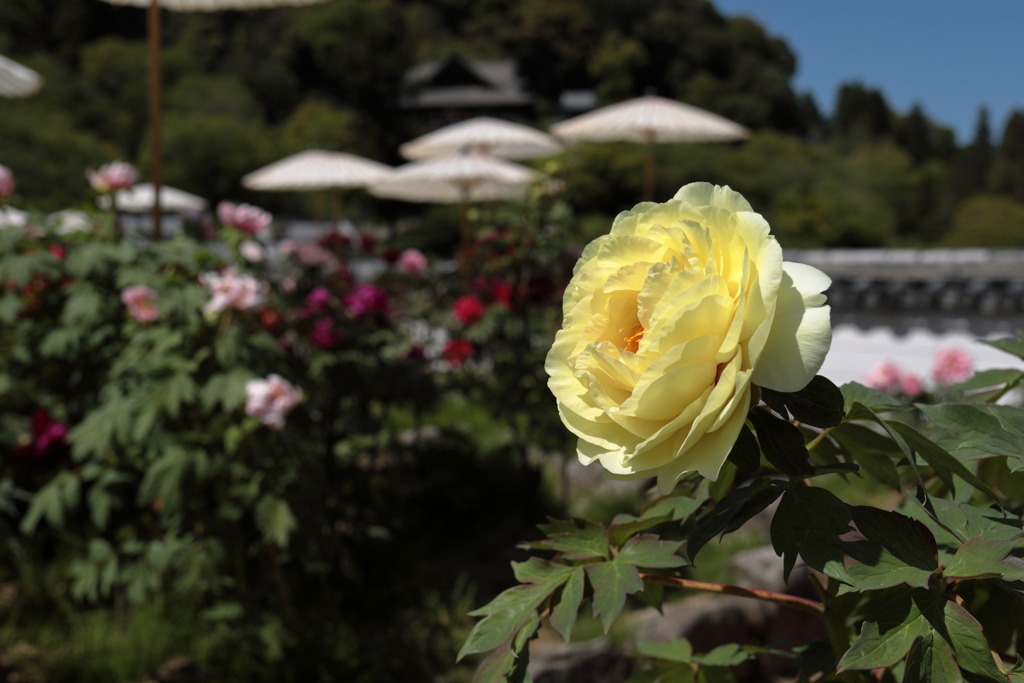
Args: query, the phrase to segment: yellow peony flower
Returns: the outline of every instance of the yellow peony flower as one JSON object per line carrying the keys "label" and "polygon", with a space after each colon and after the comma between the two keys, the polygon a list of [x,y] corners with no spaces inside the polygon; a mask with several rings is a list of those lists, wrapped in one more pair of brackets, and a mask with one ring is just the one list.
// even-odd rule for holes
{"label": "yellow peony flower", "polygon": [[657,476],[659,490],[665,494],[690,470],[715,480],[745,421],[755,384],[786,393],[801,390],[817,373],[831,344],[830,308],[823,304],[830,279],[814,267],[782,261],[782,251],[763,216],[753,212],[747,200],[729,188],[696,183],[683,187],[672,200],[662,204],[642,203],[616,217],[610,233],[587,245],[563,296],[563,325],[544,364],[563,424],[578,437],[578,456],[585,465],[598,459],[612,478],[634,479]]}

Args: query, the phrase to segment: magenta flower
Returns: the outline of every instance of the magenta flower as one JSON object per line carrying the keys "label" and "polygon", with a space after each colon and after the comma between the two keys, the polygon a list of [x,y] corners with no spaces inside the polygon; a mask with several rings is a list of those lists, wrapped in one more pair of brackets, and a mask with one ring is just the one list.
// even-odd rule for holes
{"label": "magenta flower", "polygon": [[901,373],[899,367],[894,363],[887,361],[873,367],[865,376],[865,385],[878,391],[889,394],[894,394],[899,386]]}
{"label": "magenta flower", "polygon": [[312,329],[309,335],[310,341],[317,347],[327,350],[333,349],[339,340],[339,336],[334,331],[334,322],[328,318],[322,318],[315,321]]}
{"label": "magenta flower", "polygon": [[346,310],[354,317],[358,318],[377,313],[386,313],[388,309],[388,300],[386,292],[381,288],[372,284],[359,284],[345,298]]}
{"label": "magenta flower", "polygon": [[455,301],[452,310],[454,316],[462,325],[467,326],[471,325],[486,313],[486,307],[476,295],[468,294],[460,297]]}
{"label": "magenta flower", "polygon": [[137,181],[137,171],[130,163],[119,161],[114,161],[102,166],[96,171],[90,170],[86,171],[86,176],[93,189],[100,193],[106,193],[117,190],[131,188]]}
{"label": "magenta flower", "polygon": [[141,322],[153,322],[159,315],[159,309],[155,301],[158,292],[144,285],[135,285],[124,288],[121,293],[121,298],[132,318]]}
{"label": "magenta flower", "polygon": [[322,286],[318,286],[309,292],[304,301],[304,315],[307,317],[314,314],[324,312],[328,309],[332,296],[329,290]]}
{"label": "magenta flower", "polygon": [[941,385],[949,385],[964,381],[973,374],[973,361],[970,355],[962,349],[954,347],[946,349],[941,349],[936,352],[932,373],[937,382]]}
{"label": "magenta flower", "polygon": [[0,165],[0,199],[4,199],[13,194],[16,185],[14,176],[11,170],[7,166]]}
{"label": "magenta flower", "polygon": [[229,202],[223,201],[218,205],[217,214],[220,220],[224,225],[232,227],[246,233],[253,235],[268,226],[272,220],[272,215],[259,207],[247,204],[236,204]]}
{"label": "magenta flower", "polygon": [[251,380],[246,383],[247,400],[245,407],[246,414],[256,418],[264,424],[274,429],[283,429],[286,415],[296,406],[303,396],[302,390],[294,386],[278,375],[272,374],[262,380]]}
{"label": "magenta flower", "polygon": [[420,276],[425,272],[427,265],[427,260],[424,254],[420,251],[416,249],[406,249],[399,257],[396,264],[397,270],[404,274],[414,276]]}
{"label": "magenta flower", "polygon": [[15,451],[14,455],[17,460],[25,460],[33,457],[38,458],[45,457],[58,448],[66,447],[65,439],[68,429],[64,423],[54,420],[45,409],[37,409],[31,417],[31,441],[18,447]]}

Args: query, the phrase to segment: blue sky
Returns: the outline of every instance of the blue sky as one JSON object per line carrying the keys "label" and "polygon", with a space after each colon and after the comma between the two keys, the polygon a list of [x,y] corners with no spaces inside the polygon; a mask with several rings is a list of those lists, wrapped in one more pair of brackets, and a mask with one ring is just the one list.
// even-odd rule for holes
{"label": "blue sky", "polygon": [[822,111],[831,113],[839,84],[856,80],[882,91],[891,107],[903,114],[919,102],[931,119],[953,128],[962,143],[972,138],[980,104],[988,105],[993,138],[997,143],[1010,112],[1024,108],[1024,2],[1017,0],[815,0],[712,0],[724,16],[743,14],[757,19],[771,35],[782,37],[799,58],[794,84],[798,91],[812,93]]}

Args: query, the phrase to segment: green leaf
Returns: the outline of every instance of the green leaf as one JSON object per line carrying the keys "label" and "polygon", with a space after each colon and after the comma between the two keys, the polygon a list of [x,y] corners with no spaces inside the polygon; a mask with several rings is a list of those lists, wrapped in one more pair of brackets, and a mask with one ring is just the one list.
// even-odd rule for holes
{"label": "green leaf", "polygon": [[728,458],[734,465],[744,472],[751,473],[756,471],[760,466],[760,448],[756,439],[745,422],[730,452]]}
{"label": "green leaf", "polygon": [[941,623],[944,598],[937,594],[923,589],[913,589],[887,601],[878,614],[864,621],[859,637],[841,659],[838,665],[839,670],[858,670],[884,668],[890,667],[905,656],[916,639],[930,632],[930,623]]}
{"label": "green leaf", "polygon": [[532,557],[525,562],[512,562],[511,566],[516,579],[522,583],[541,583],[561,579],[573,572],[574,568],[538,558]]}
{"label": "green leaf", "polygon": [[916,639],[908,655],[903,679],[903,683],[962,683],[963,678],[954,658],[952,648],[940,637],[932,632]]}
{"label": "green leaf", "polygon": [[265,540],[275,544],[282,549],[287,547],[291,532],[298,528],[298,522],[286,500],[270,495],[264,495],[257,504],[255,512],[257,525],[263,534]]}
{"label": "green leaf", "polygon": [[708,489],[709,497],[713,500],[719,500],[725,496],[731,489],[736,477],[737,471],[737,467],[731,462],[727,460],[721,468],[716,480],[708,482]]}
{"label": "green leaf", "polygon": [[981,624],[965,609],[954,601],[948,601],[944,609],[945,623],[957,662],[964,671],[997,683],[1004,683],[1006,678],[1000,671],[991,655],[992,647],[984,635]]}
{"label": "green leaf", "polygon": [[784,483],[766,479],[757,479],[749,486],[737,489],[728,494],[700,519],[696,526],[690,533],[686,542],[686,551],[691,563],[704,545],[717,536],[737,528],[773,503],[785,489]]}
{"label": "green leaf", "polygon": [[562,583],[556,580],[541,583],[516,586],[505,591],[485,606],[469,612],[469,616],[484,616],[485,618],[475,624],[458,654],[456,661],[460,661],[466,655],[489,651],[509,641],[514,633],[526,623],[536,608]]}
{"label": "green leaf", "polygon": [[715,648],[707,654],[695,656],[693,660],[705,666],[722,667],[737,665],[752,658],[752,654],[746,651],[739,645],[735,643],[730,643]]}
{"label": "green leaf", "polygon": [[899,447],[893,440],[861,425],[847,422],[830,432],[831,436],[853,460],[860,464],[865,473],[881,483],[895,490],[903,491],[899,475],[889,454],[901,454]]}
{"label": "green leaf", "polygon": [[629,539],[619,552],[616,558],[617,561],[627,562],[641,567],[654,568],[667,568],[678,567],[686,564],[683,558],[675,554],[681,545],[683,541],[662,541],[654,534],[643,534]]}
{"label": "green leaf", "polygon": [[996,340],[978,340],[982,343],[1006,352],[1019,358],[1024,359],[1024,341],[1014,338],[1007,338]]}
{"label": "green leaf", "polygon": [[693,653],[691,644],[685,638],[674,638],[668,642],[648,641],[641,641],[636,643],[637,652],[648,657],[670,661],[685,663],[693,662]]}
{"label": "green leaf", "polygon": [[929,572],[938,568],[936,539],[925,525],[918,521],[895,512],[890,512],[867,506],[852,506],[851,510],[853,522],[865,537],[884,546],[897,558],[908,565]]}
{"label": "green leaf", "polygon": [[[566,567],[566,571],[559,570],[557,565],[538,560],[514,564],[513,568],[519,571],[522,576],[532,578],[537,582],[513,587],[503,592],[488,604],[469,612],[469,616],[481,616],[486,617],[475,624],[457,656],[457,662],[467,655],[489,651],[505,643],[534,615],[534,610],[571,576],[573,568]],[[567,524],[556,521],[556,525]]]}
{"label": "green leaf", "polygon": [[811,470],[803,437],[798,428],[790,423],[773,416],[763,408],[755,407],[749,413],[750,419],[757,433],[757,438],[764,456],[772,466],[782,473],[793,475],[808,474]]}
{"label": "green leaf", "polygon": [[638,519],[628,515],[617,516],[607,530],[609,541],[615,547],[621,546],[629,537],[638,532],[643,531],[662,523],[672,521],[673,512],[669,511],[660,516],[648,516]]}
{"label": "green leaf", "polygon": [[631,594],[643,589],[644,585],[635,566],[623,561],[619,561],[617,556],[615,561],[591,564],[586,566],[586,572],[594,589],[593,604],[593,614],[595,618],[600,618],[606,634],[623,608],[627,594]]}
{"label": "green leaf", "polygon": [[771,540],[776,553],[784,558],[784,579],[787,583],[798,553],[810,567],[838,580],[852,582],[845,569],[838,536],[850,531],[851,514],[847,505],[825,489],[810,487],[799,483],[788,487],[779,505],[771,525]]}
{"label": "green leaf", "polygon": [[1004,540],[987,540],[983,538],[972,538],[959,548],[945,569],[944,577],[961,579],[974,579],[992,577],[1000,577],[1008,581],[1024,580],[1024,561],[1015,557],[1007,557],[1017,543],[1016,539]]}
{"label": "green leaf", "polygon": [[913,451],[917,452],[933,469],[951,491],[955,491],[952,476],[954,474],[973,486],[987,493],[992,499],[1001,500],[994,491],[942,448],[922,435],[912,427],[902,422],[882,420],[882,424],[904,451],[909,458],[913,458]]}
{"label": "green leaf", "polygon": [[[929,496],[924,508],[927,513],[962,543],[971,538],[982,537],[991,540],[1003,540],[1019,535],[1022,529],[1021,520],[1005,516],[996,510],[979,508],[965,503],[957,504],[947,500]],[[920,506],[916,498],[908,497],[910,501]]]}
{"label": "green leaf", "polygon": [[[851,420],[864,419],[863,414],[864,409],[871,412],[889,412],[902,409],[899,403],[892,397],[855,382],[850,382],[840,387],[844,398],[844,406],[845,420]],[[860,408],[855,408],[858,403]]]}
{"label": "green leaf", "polygon": [[641,518],[644,519],[671,514],[670,521],[684,520],[692,515],[709,498],[705,489],[701,494],[692,494],[686,491],[678,491],[655,499],[646,504],[643,509]]}
{"label": "green leaf", "polygon": [[480,663],[472,679],[472,683],[505,683],[507,675],[514,665],[516,660],[515,652],[510,648],[511,638],[510,638]]}
{"label": "green leaf", "polygon": [[[606,559],[610,557],[610,549],[605,527],[585,520],[574,520],[574,522],[555,525],[537,525],[549,535],[549,540],[540,542],[544,546],[561,553],[564,558],[570,560],[581,560],[602,557]],[[576,526],[576,522],[583,526]],[[562,526],[568,523],[568,527]]]}
{"label": "green leaf", "polygon": [[921,404],[915,404],[929,419],[941,428],[960,434],[974,433],[979,434],[986,434],[1000,429],[999,420],[987,413],[973,406],[962,404],[941,404],[937,405]]}
{"label": "green leaf", "polygon": [[959,391],[967,391],[986,388],[1004,384],[1012,386],[1019,384],[1024,377],[1024,372],[1014,369],[993,369],[976,372],[970,379],[963,382],[952,385],[952,389]]}
{"label": "green leaf", "polygon": [[821,428],[833,427],[841,423],[845,413],[843,392],[825,377],[815,376],[804,388],[796,392],[784,393],[762,388],[762,397],[773,409],[778,401],[784,404],[794,419],[802,423]]}
{"label": "green leaf", "polygon": [[584,585],[584,568],[581,566],[573,568],[571,575],[565,583],[558,604],[553,608],[550,619],[551,626],[562,636],[567,644],[569,642],[583,595]]}
{"label": "green leaf", "polygon": [[889,588],[904,583],[913,587],[927,588],[932,572],[909,565],[880,544],[868,541],[844,542],[842,546],[858,562],[846,568],[851,581],[851,585],[843,584],[839,587],[839,595],[851,592]]}
{"label": "green leaf", "polygon": [[661,612],[664,598],[664,587],[660,584],[652,581],[644,577],[644,589],[635,594],[636,597]]}

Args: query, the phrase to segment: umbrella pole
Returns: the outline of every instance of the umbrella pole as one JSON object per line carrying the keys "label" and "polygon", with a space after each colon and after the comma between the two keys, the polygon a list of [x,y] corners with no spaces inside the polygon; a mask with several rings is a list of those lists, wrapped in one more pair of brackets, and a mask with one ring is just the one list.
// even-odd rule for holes
{"label": "umbrella pole", "polygon": [[154,191],[154,199],[151,211],[154,241],[160,241],[162,236],[160,194],[162,183],[161,107],[161,78],[160,55],[162,31],[161,26],[160,7],[157,0],[150,0],[148,11],[149,73],[149,103],[151,142],[151,180]]}
{"label": "umbrella pole", "polygon": [[654,201],[655,190],[654,186],[655,176],[654,135],[646,135],[646,151],[644,163],[644,178],[643,201]]}
{"label": "umbrella pole", "polygon": [[333,188],[330,190],[331,196],[332,218],[332,229],[337,232],[341,211],[341,204],[340,192],[338,188]]}
{"label": "umbrella pole", "polygon": [[464,288],[468,290],[469,282],[469,270],[468,253],[470,242],[470,231],[468,211],[469,193],[468,187],[462,187],[460,207],[460,246],[459,261],[462,283]]}

